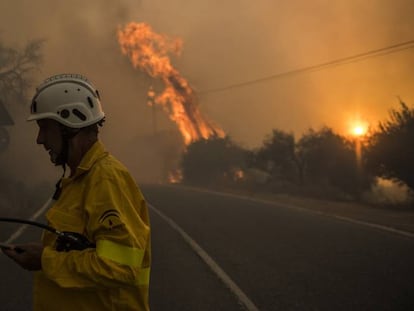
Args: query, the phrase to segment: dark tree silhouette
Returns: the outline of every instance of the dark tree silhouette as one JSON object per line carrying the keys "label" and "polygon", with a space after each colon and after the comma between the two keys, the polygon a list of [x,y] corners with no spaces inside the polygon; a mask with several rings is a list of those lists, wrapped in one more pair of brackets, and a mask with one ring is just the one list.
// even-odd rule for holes
{"label": "dark tree silhouette", "polygon": [[379,129],[372,134],[366,153],[368,168],[373,174],[394,180],[395,181],[404,183],[414,191],[414,109],[407,106],[404,102],[400,100],[400,109],[391,109],[388,120],[379,123]]}
{"label": "dark tree silhouette", "polygon": [[306,183],[318,184],[323,185],[332,186],[352,196],[357,196],[361,190],[369,185],[369,179],[362,176],[363,172],[358,170],[354,143],[335,133],[329,128],[325,127],[318,131],[311,129],[301,137],[298,143],[297,149],[298,157],[302,159],[304,165],[305,179]]}
{"label": "dark tree silhouette", "polygon": [[277,129],[273,129],[272,134],[267,136],[264,140],[263,144],[255,154],[254,162],[254,166],[268,172],[274,180],[281,180],[295,182],[301,179],[302,166],[296,154],[296,150],[295,141],[293,133],[288,133]]}
{"label": "dark tree silhouette", "polygon": [[181,165],[183,177],[183,182],[201,185],[213,185],[222,182],[231,182],[236,171],[244,168],[247,156],[247,151],[237,145],[228,137],[222,138],[216,137],[205,140],[201,140],[191,143],[188,147],[182,158]]}

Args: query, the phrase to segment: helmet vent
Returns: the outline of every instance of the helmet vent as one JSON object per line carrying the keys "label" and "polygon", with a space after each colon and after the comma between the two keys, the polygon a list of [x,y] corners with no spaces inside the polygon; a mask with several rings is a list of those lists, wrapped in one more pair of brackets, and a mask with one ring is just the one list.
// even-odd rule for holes
{"label": "helmet vent", "polygon": [[88,96],[87,99],[89,104],[92,109],[94,106],[92,99]]}
{"label": "helmet vent", "polygon": [[67,118],[69,117],[70,113],[67,109],[63,109],[60,114],[62,118],[66,119]]}
{"label": "helmet vent", "polygon": [[96,94],[98,99],[100,99],[100,95],[98,90],[96,90]]}
{"label": "helmet vent", "polygon": [[77,109],[73,109],[72,112],[73,114],[77,116],[80,120],[85,121],[87,118],[82,112]]}

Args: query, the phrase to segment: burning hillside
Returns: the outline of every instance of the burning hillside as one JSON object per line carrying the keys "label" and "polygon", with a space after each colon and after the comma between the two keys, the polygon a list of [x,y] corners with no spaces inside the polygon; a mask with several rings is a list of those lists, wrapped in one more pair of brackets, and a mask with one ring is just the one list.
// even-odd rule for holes
{"label": "burning hillside", "polygon": [[156,33],[152,30],[150,26],[144,23],[130,23],[124,27],[118,30],[118,40],[121,47],[122,53],[128,56],[134,68],[140,69],[152,77],[159,79],[163,82],[164,86],[162,93],[158,94],[151,88],[148,92],[150,103],[162,106],[163,110],[167,112],[171,120],[176,123],[183,138],[186,145],[194,141],[201,139],[207,139],[213,136],[224,137],[224,132],[222,129],[205,118],[199,109],[194,92],[186,79],[182,77],[178,70],[174,68],[170,61],[169,54],[179,55],[182,49],[182,41],[178,38],[170,38],[165,35]]}

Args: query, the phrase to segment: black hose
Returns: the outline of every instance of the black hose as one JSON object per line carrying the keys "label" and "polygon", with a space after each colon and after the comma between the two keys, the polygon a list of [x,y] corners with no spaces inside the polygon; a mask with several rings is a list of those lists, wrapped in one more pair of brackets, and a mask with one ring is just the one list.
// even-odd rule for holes
{"label": "black hose", "polygon": [[54,233],[60,235],[60,232],[55,229],[54,228],[44,224],[38,222],[27,220],[14,218],[0,217],[0,222],[5,222],[18,223],[32,225],[37,227],[42,228],[49,231]]}
{"label": "black hose", "polygon": [[[49,231],[59,236],[58,237],[56,243],[56,250],[59,251],[82,250],[86,248],[95,248],[96,246],[94,243],[89,241],[86,237],[81,234],[74,232],[66,232],[68,231],[61,232],[50,226],[40,223],[33,221],[21,219],[14,218],[0,217],[0,222],[18,223],[30,225],[35,226]],[[25,250],[14,248],[17,252],[22,252]],[[3,245],[3,249],[7,247],[6,245]]]}

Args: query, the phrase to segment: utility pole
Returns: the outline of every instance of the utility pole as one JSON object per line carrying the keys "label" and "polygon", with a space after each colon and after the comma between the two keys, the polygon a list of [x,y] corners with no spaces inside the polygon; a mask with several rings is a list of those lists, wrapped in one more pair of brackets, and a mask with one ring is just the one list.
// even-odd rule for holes
{"label": "utility pole", "polygon": [[157,113],[156,108],[155,97],[155,93],[151,87],[147,94],[147,104],[152,107],[152,121],[153,135],[156,136],[158,131],[157,121],[156,114]]}
{"label": "utility pole", "polygon": [[10,140],[10,138],[5,126],[10,126],[14,125],[14,122],[12,118],[7,110],[3,104],[3,103],[0,99],[0,152],[2,152],[6,150],[9,144]]}
{"label": "utility pole", "polygon": [[157,125],[156,110],[155,104],[156,103],[152,102],[152,117],[153,131],[153,135],[156,136],[158,131]]}

